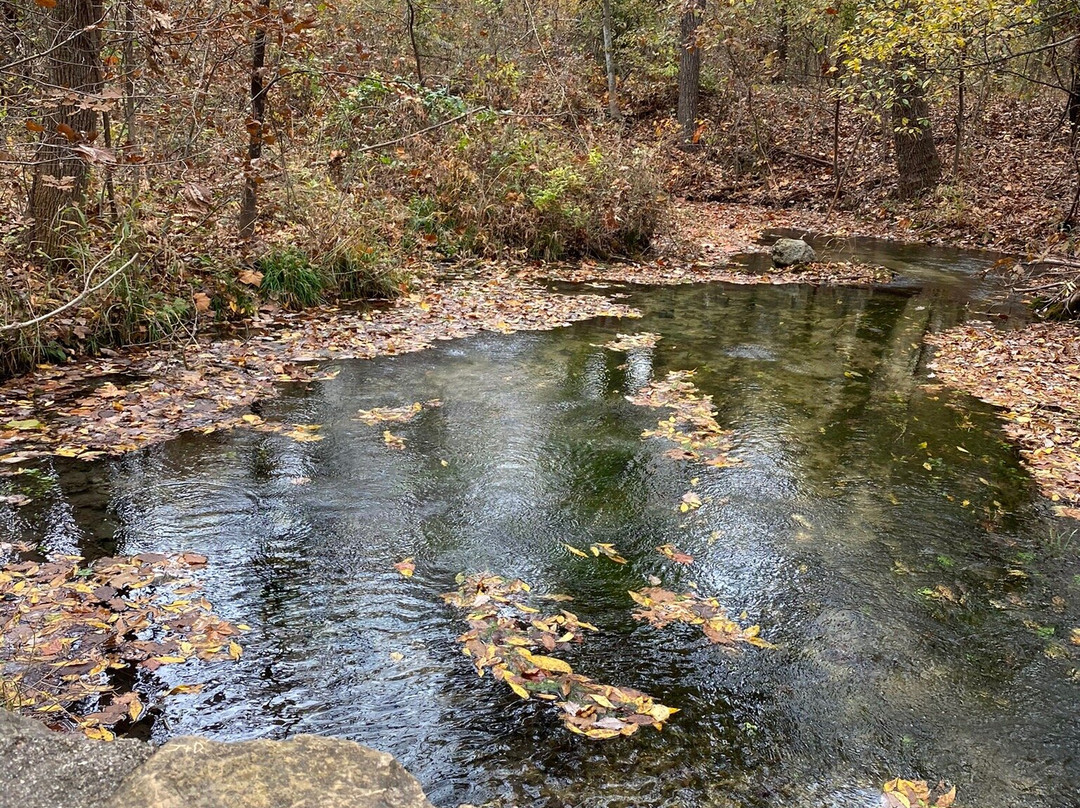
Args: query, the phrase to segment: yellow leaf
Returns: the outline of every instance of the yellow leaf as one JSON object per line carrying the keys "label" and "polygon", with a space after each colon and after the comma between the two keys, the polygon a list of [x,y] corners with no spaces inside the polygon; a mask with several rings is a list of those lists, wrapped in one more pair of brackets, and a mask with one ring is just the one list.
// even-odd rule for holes
{"label": "yellow leaf", "polygon": [[589,557],[586,553],[577,548],[563,542],[563,546],[573,554],[573,555],[585,558]]}
{"label": "yellow leaf", "polygon": [[242,648],[236,641],[230,641],[228,648],[228,655],[234,660],[240,660],[242,653]]}
{"label": "yellow leaf", "polygon": [[505,680],[516,695],[525,700],[529,700],[530,696],[529,692],[519,684],[511,679]]}
{"label": "yellow leaf", "polygon": [[572,669],[570,665],[563,661],[552,657],[540,655],[531,655],[530,660],[536,666],[544,670],[560,673],[572,673]]}
{"label": "yellow leaf", "polygon": [[115,737],[113,733],[104,727],[86,727],[82,730],[87,737],[96,740],[106,741],[106,742],[114,740]]}

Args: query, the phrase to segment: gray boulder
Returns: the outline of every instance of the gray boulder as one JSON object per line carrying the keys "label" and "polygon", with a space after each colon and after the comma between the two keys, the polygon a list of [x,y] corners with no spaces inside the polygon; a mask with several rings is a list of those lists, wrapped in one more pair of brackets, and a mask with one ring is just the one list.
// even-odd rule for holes
{"label": "gray boulder", "polygon": [[0,808],[95,808],[107,805],[113,792],[132,771],[151,755],[153,748],[148,744],[134,740],[120,740],[110,743],[89,740],[80,734],[53,732],[37,721],[12,713],[0,706]]}
{"label": "gray boulder", "polygon": [[301,734],[287,741],[260,740],[225,743],[187,736],[170,741],[123,783],[110,802],[114,808],[432,808],[418,783],[392,756],[351,742]]}
{"label": "gray boulder", "polygon": [[778,267],[786,267],[812,263],[818,259],[812,247],[805,241],[801,239],[779,238],[772,247],[772,261]]}

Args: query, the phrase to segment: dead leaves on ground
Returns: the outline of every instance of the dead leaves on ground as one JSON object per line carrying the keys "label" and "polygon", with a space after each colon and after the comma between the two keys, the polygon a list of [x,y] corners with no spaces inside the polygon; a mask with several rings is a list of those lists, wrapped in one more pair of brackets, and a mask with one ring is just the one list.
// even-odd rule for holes
{"label": "dead leaves on ground", "polygon": [[931,801],[932,797],[926,781],[908,781],[900,778],[896,778],[884,784],[882,791],[881,804],[882,808],[949,808],[953,805],[956,795],[956,787],[945,791]]}
{"label": "dead leaves on ground", "polygon": [[277,397],[280,383],[310,383],[337,375],[308,363],[347,358],[369,358],[420,351],[441,341],[492,331],[503,333],[551,329],[594,317],[641,317],[638,311],[601,295],[565,295],[545,290],[503,270],[492,270],[490,274],[439,284],[432,282],[385,309],[363,313],[329,307],[299,314],[277,313],[260,317],[250,324],[255,336],[244,339],[198,340],[178,349],[173,346],[128,351],[70,365],[46,365],[0,386],[0,457],[13,461],[51,454],[90,460],[106,454],[117,455],[167,440],[189,430],[205,432],[248,426],[239,415],[255,401]]}
{"label": "dead leaves on ground", "polygon": [[10,708],[79,728],[93,738],[111,740],[111,727],[126,719],[136,721],[145,707],[135,692],[117,694],[110,673],[134,666],[151,672],[166,664],[181,664],[193,658],[204,660],[240,659],[242,648],[233,638],[242,630],[217,616],[191,576],[192,570],[206,564],[207,558],[191,552],[173,556],[148,553],[130,557],[102,558],[84,567],[77,556],[61,556],[45,562],[23,561],[0,567],[0,695]]}
{"label": "dead leaves on ground", "polygon": [[458,638],[481,678],[489,668],[494,677],[504,682],[522,699],[537,699],[551,702],[560,709],[559,717],[571,732],[598,740],[634,734],[640,726],[652,726],[659,730],[676,710],[659,703],[640,691],[603,684],[574,672],[567,662],[550,654],[568,649],[572,644],[581,642],[586,631],[597,631],[596,627],[581,621],[572,613],[565,610],[546,615],[530,603],[530,587],[524,582],[484,573],[466,577],[458,575],[459,589],[443,596],[446,602],[465,612],[469,630]]}
{"label": "dead leaves on ground", "polygon": [[1057,515],[1080,518],[1080,430],[1080,330],[1071,323],[1038,323],[1013,331],[1000,330],[985,322],[973,322],[927,338],[939,350],[931,366],[941,380],[1001,409],[1005,432],[1020,445],[1020,455],[1042,492],[1056,504]]}
{"label": "dead leaves on ground", "polygon": [[760,636],[760,626],[754,625],[744,628],[728,617],[726,611],[715,598],[705,598],[691,591],[681,595],[658,586],[650,586],[637,591],[630,591],[629,595],[640,607],[633,612],[633,618],[643,620],[660,629],[676,622],[700,627],[707,638],[713,643],[732,646],[739,642],[763,648],[776,648]]}

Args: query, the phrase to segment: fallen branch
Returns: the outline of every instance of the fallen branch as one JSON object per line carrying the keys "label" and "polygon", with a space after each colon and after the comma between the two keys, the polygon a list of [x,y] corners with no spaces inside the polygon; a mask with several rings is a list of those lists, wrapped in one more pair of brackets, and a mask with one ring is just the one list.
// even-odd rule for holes
{"label": "fallen branch", "polygon": [[103,280],[93,286],[88,285],[93,274],[93,269],[89,274],[83,291],[73,299],[45,314],[24,322],[8,324],[0,326],[0,332],[6,332],[31,327],[52,318],[76,305],[89,295],[105,286],[135,262],[140,255],[136,252],[132,257]]}
{"label": "fallen branch", "polygon": [[367,145],[357,149],[353,150],[353,153],[362,153],[379,149],[398,144],[412,138],[426,133],[451,124],[466,118],[486,108],[487,107],[481,106],[466,111],[457,116],[445,120],[427,127],[405,135],[395,139],[375,144]]}

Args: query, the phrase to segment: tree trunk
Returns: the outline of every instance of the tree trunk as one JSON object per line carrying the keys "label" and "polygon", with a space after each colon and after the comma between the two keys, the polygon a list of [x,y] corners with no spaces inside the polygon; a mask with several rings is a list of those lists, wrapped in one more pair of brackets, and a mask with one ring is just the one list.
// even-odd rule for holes
{"label": "tree trunk", "polygon": [[266,48],[266,21],[270,8],[270,0],[259,0],[253,44],[250,83],[251,118],[247,125],[249,141],[243,192],[239,220],[239,234],[242,239],[250,239],[253,235],[257,217],[258,201],[257,193],[258,189],[257,162],[261,157],[264,138],[265,98],[264,72]]}
{"label": "tree trunk", "polygon": [[60,258],[66,241],[62,212],[82,201],[88,178],[87,164],[72,147],[78,143],[91,141],[96,134],[97,112],[79,102],[101,92],[100,52],[101,40],[98,25],[102,18],[101,0],[58,0],[48,17],[50,22],[49,41],[60,43],[49,57],[49,80],[54,87],[73,91],[67,97],[55,99],[43,123],[44,127],[35,160],[36,166],[28,202],[28,211],[33,220],[30,236],[31,247],[51,259]]}
{"label": "tree trunk", "polygon": [[930,111],[923,87],[915,70],[898,70],[895,96],[892,112],[896,163],[899,175],[898,194],[901,199],[910,199],[936,187],[941,177],[942,167],[936,148],[929,116]]}
{"label": "tree trunk", "polygon": [[955,124],[955,136],[952,171],[954,178],[959,178],[964,136],[964,129],[966,110],[966,94],[965,89],[966,79],[965,70],[961,68],[958,75],[957,92],[957,110]]}
{"label": "tree trunk", "polygon": [[413,53],[418,84],[423,86],[425,81],[424,76],[416,29],[416,11],[412,0],[406,0],[406,20],[412,51]]}
{"label": "tree trunk", "polygon": [[608,109],[610,118],[617,120],[621,118],[617,97],[616,73],[613,49],[612,14],[611,0],[603,0],[603,41],[608,93]]}
{"label": "tree trunk", "polygon": [[772,82],[779,83],[786,78],[789,46],[790,29],[785,6],[780,6],[781,17],[776,44],[776,67],[772,76]]}
{"label": "tree trunk", "polygon": [[[136,70],[134,49],[136,33],[135,28],[135,0],[124,0],[124,28],[122,46],[122,54],[124,71],[123,78],[125,140],[127,145],[133,145],[137,138],[135,115],[135,74]],[[141,170],[135,165],[131,168],[132,180],[131,192],[133,197],[137,196],[141,185]]]}
{"label": "tree trunk", "polygon": [[680,20],[680,55],[679,62],[677,119],[682,126],[684,147],[692,146],[697,124],[697,114],[700,89],[701,53],[698,41],[698,30],[705,7],[705,0],[683,0],[684,3]]}
{"label": "tree trunk", "polygon": [[1080,40],[1076,41],[1073,49],[1071,61],[1071,78],[1067,106],[1067,116],[1070,122],[1071,138],[1075,143],[1080,126]]}

